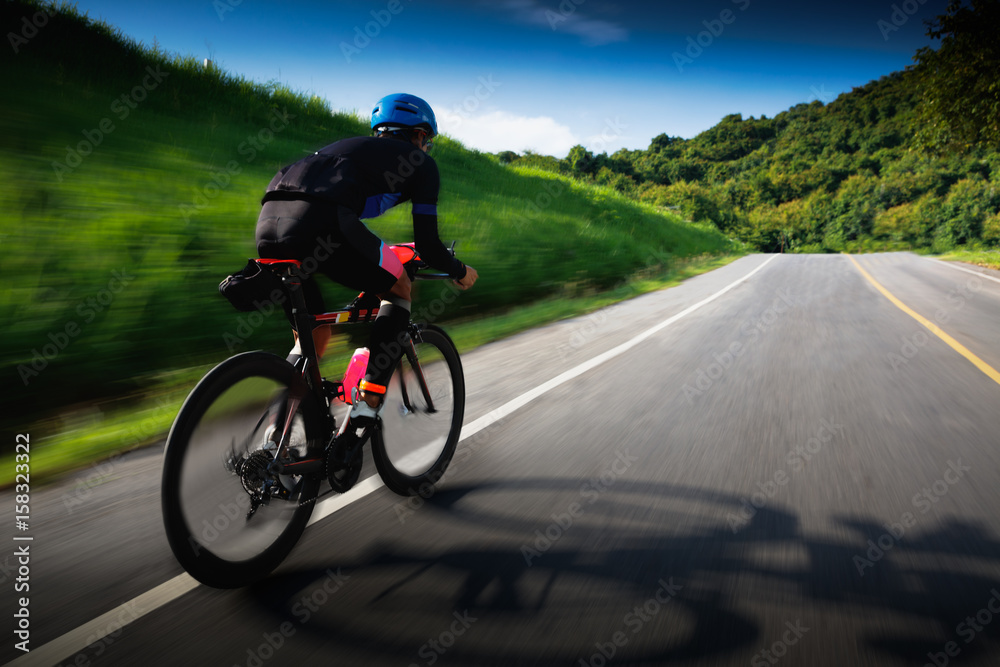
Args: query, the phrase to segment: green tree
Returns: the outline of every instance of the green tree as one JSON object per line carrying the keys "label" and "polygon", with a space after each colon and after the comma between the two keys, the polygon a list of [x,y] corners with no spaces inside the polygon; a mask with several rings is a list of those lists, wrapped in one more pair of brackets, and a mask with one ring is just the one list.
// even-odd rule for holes
{"label": "green tree", "polygon": [[876,211],[876,192],[878,185],[877,179],[866,175],[857,174],[847,179],[841,186],[834,203],[836,217],[835,221],[845,240],[852,241],[871,233]]}
{"label": "green tree", "polygon": [[597,165],[593,154],[580,144],[572,147],[568,155],[567,159],[573,172],[581,174],[594,175],[597,170]]}
{"label": "green tree", "polygon": [[968,148],[979,145],[1000,148],[1000,39],[996,36],[1000,22],[1000,0],[971,0],[970,7],[957,0],[952,0],[945,14],[937,17],[929,26],[928,36],[942,41],[937,51],[926,46],[918,50],[916,56],[919,87],[923,97],[919,117],[922,124],[920,138],[926,145],[937,148]]}
{"label": "green tree", "polygon": [[984,242],[992,246],[1000,246],[1000,212],[996,212],[984,220],[983,225],[983,233],[982,238]]}
{"label": "green tree", "polygon": [[626,195],[631,195],[635,192],[636,184],[633,179],[623,174],[614,172],[608,166],[602,166],[599,170],[596,176],[596,182],[602,185],[607,185]]}
{"label": "green tree", "polygon": [[983,220],[997,209],[997,194],[993,186],[979,177],[958,181],[951,189],[944,203],[943,213],[944,221],[951,235],[957,243],[963,244],[981,239],[983,231]]}
{"label": "green tree", "polygon": [[718,227],[722,226],[722,216],[716,199],[711,191],[699,183],[684,181],[679,181],[666,188],[664,199],[668,205],[678,206],[686,218],[696,222],[710,222]]}
{"label": "green tree", "polygon": [[507,150],[508,151],[503,151],[498,154],[498,158],[501,164],[510,164],[515,162],[519,159],[519,155],[515,152]]}
{"label": "green tree", "polygon": [[872,235],[876,238],[893,241],[911,246],[921,244],[926,234],[926,223],[914,203],[906,203],[878,213],[875,218]]}

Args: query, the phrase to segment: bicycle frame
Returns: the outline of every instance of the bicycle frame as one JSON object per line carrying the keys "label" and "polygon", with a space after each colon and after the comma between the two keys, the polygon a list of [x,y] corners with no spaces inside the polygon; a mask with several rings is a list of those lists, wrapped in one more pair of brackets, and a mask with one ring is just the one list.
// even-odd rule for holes
{"label": "bicycle frame", "polygon": [[[373,321],[380,309],[343,309],[315,315],[310,314],[301,288],[300,261],[283,259],[256,259],[257,262],[274,271],[280,278],[291,303],[292,320],[302,354],[295,364],[310,391],[314,392],[325,407],[330,408],[327,402],[331,398],[324,393],[317,352],[312,333],[319,326],[353,324]],[[322,474],[325,468],[325,460],[323,452],[299,461],[283,463],[289,442],[292,419],[302,400],[302,395],[290,395],[288,406],[285,412],[283,431],[269,469],[272,473],[301,475]],[[435,411],[429,389],[418,362],[412,339],[408,337],[403,351],[417,371],[417,377],[421,392],[431,412]],[[446,274],[418,273],[419,267],[407,269],[412,280],[440,280],[451,278]],[[328,408],[325,413],[329,422],[328,433],[332,433],[336,427],[335,421]],[[334,439],[344,435],[350,422],[349,416],[341,425]],[[359,446],[363,446],[370,435],[370,429],[367,429]],[[405,384],[402,388],[405,403],[409,404]]]}

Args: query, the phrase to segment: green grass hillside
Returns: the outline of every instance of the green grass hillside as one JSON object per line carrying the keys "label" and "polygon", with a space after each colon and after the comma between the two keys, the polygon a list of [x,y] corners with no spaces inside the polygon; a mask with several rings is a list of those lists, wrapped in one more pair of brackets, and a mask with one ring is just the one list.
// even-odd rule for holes
{"label": "green grass hillside", "polygon": [[[282,350],[288,346],[288,329],[279,315],[250,321],[217,295],[217,282],[254,255],[253,232],[263,188],[278,168],[336,139],[369,132],[356,117],[332,113],[327,102],[269,83],[256,83],[142,46],[70,9],[7,1],[1,8],[3,25],[22,27],[22,35],[0,54],[0,161],[3,261],[0,265],[0,330],[4,344],[0,363],[6,382],[3,422],[18,432],[72,405],[93,438],[97,421],[110,430],[103,439],[128,439],[105,418],[88,419],[86,406],[111,397],[140,396],[148,402],[164,377],[174,377],[174,387],[190,387],[200,371],[183,371],[220,360],[236,351],[260,348]],[[451,321],[481,317],[530,302],[609,289],[644,271],[687,257],[733,252],[733,244],[718,230],[686,224],[652,206],[633,202],[614,191],[526,167],[512,167],[444,138],[432,152],[442,171],[441,228],[444,239],[459,239],[459,256],[478,269],[482,279],[441,317]],[[412,239],[407,207],[370,223],[375,232],[394,242]],[[178,396],[171,395],[156,418],[167,423]],[[354,295],[328,285],[331,304]]]}

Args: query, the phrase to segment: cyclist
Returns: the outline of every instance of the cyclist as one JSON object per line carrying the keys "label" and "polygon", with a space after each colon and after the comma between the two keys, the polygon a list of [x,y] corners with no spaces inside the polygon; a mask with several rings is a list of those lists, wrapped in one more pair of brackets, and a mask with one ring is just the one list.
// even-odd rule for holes
{"label": "cyclist", "polygon": [[[403,201],[411,200],[415,246],[423,262],[450,275],[461,290],[471,288],[479,273],[453,256],[438,237],[437,205],[440,181],[436,163],[427,153],[438,130],[435,115],[426,101],[410,94],[390,94],[377,102],[372,112],[371,126],[374,136],[349,138],[335,142],[278,172],[267,187],[256,229],[257,250],[261,258],[314,260],[318,271],[347,287],[380,297],[380,310],[371,328],[369,365],[358,395],[353,396],[352,419],[373,419],[381,408],[387,386],[401,349],[394,344],[408,325],[411,305],[411,283],[397,256],[360,221],[377,216]],[[308,277],[301,284],[311,313],[326,311],[318,286]],[[331,335],[329,325],[314,329],[317,354],[322,355]],[[293,356],[301,353],[297,333]]]}

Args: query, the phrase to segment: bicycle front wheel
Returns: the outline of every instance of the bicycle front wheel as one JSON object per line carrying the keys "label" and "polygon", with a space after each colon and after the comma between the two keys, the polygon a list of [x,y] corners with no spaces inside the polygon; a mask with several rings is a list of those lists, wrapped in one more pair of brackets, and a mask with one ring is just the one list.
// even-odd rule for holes
{"label": "bicycle front wheel", "polygon": [[198,581],[217,588],[231,588],[247,585],[267,575],[289,554],[307,524],[321,480],[303,475],[275,475],[268,470],[287,427],[287,457],[301,458],[322,448],[324,426],[317,400],[298,373],[289,363],[271,354],[253,351],[228,359],[208,373],[188,396],[170,431],[165,449],[162,482],[162,509],[168,541],[179,562]]}
{"label": "bicycle front wheel", "polygon": [[408,344],[388,387],[380,426],[373,434],[372,453],[379,475],[390,490],[401,495],[416,495],[437,482],[444,473],[453,456],[458,443],[464,417],[465,397],[464,375],[457,349],[444,331],[432,325],[419,325],[411,330],[412,347]]}

